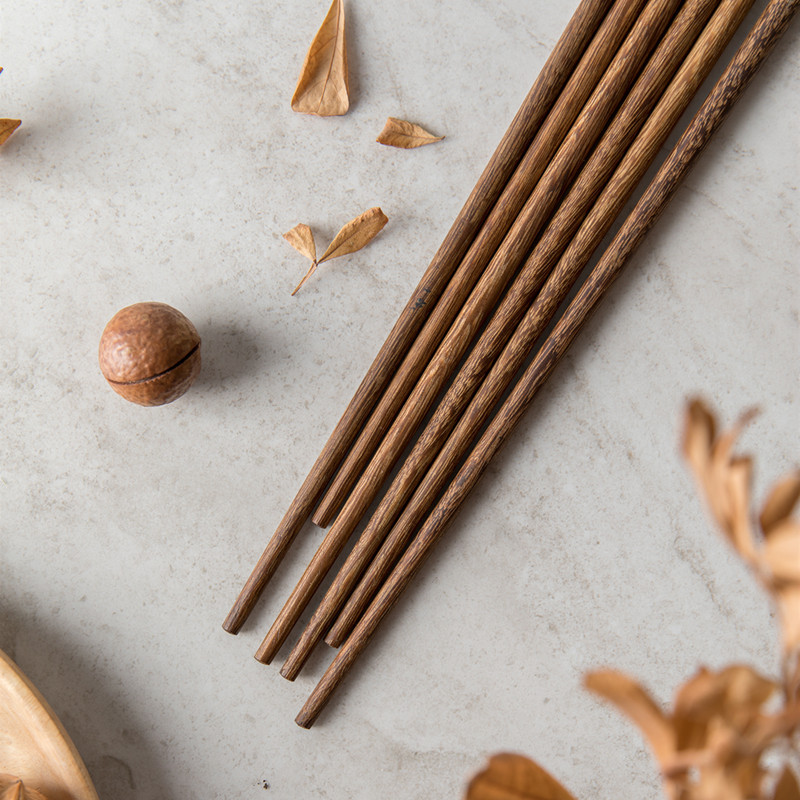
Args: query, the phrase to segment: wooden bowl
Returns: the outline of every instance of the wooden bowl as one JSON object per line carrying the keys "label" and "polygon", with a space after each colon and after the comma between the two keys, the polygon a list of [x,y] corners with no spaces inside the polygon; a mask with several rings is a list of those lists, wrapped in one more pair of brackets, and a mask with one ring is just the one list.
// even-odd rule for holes
{"label": "wooden bowl", "polygon": [[9,657],[0,649],[0,773],[6,773],[20,777],[26,786],[41,792],[49,800],[99,800],[83,761],[62,725],[43,697]]}

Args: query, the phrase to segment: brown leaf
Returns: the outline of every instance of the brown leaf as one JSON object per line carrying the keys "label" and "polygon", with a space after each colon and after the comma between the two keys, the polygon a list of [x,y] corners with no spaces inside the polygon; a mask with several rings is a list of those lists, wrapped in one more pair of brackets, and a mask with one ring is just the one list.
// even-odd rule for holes
{"label": "brown leaf", "polygon": [[675,735],[669,720],[648,693],[640,684],[622,673],[612,670],[601,670],[586,674],[584,681],[585,686],[590,690],[613,703],[637,725],[648,741],[659,763],[664,764],[675,751]]}
{"label": "brown leaf", "polygon": [[21,124],[21,120],[9,119],[0,119],[0,145],[2,145]]}
{"label": "brown leaf", "polygon": [[349,107],[349,95],[348,72],[345,32],[344,0],[333,0],[329,10],[306,55],[291,103],[292,109],[297,112],[325,116],[344,115]]}
{"label": "brown leaf", "polygon": [[575,800],[573,795],[536,763],[525,757],[514,754],[505,753],[492,756],[486,769],[474,777],[468,787],[465,800]]}
{"label": "brown leaf", "polygon": [[774,600],[778,608],[781,621],[782,636],[785,654],[800,649],[800,585],[792,584],[773,589]]}
{"label": "brown leaf", "polygon": [[773,528],[789,516],[800,498],[800,469],[782,478],[772,489],[765,503],[760,516],[760,524],[765,536],[769,536]]}
{"label": "brown leaf", "polygon": [[795,775],[788,765],[785,766],[782,774],[776,785],[773,800],[800,800],[800,786]]}
{"label": "brown leaf", "polygon": [[283,235],[283,238],[296,250],[313,262],[316,261],[316,248],[313,233],[308,225],[300,223]]}
{"label": "brown leaf", "polygon": [[800,586],[800,522],[793,520],[786,520],[773,528],[762,549],[762,558],[773,577],[780,581],[794,582]]}
{"label": "brown leaf", "polygon": [[411,149],[444,140],[444,136],[435,136],[418,125],[390,116],[376,141],[385,145],[405,149]]}
{"label": "brown leaf", "polygon": [[754,411],[746,412],[732,429],[716,437],[716,425],[713,415],[700,400],[695,399],[688,405],[684,430],[683,451],[705,496],[713,517],[742,557],[750,563],[754,561],[754,548],[750,517],[750,490],[752,467],[750,459],[746,457],[734,457],[732,450],[743,426],[753,417]]}
{"label": "brown leaf", "polygon": [[318,261],[319,264],[337,257],[352,253],[362,248],[378,234],[388,220],[379,207],[373,207],[352,220],[342,227]]}

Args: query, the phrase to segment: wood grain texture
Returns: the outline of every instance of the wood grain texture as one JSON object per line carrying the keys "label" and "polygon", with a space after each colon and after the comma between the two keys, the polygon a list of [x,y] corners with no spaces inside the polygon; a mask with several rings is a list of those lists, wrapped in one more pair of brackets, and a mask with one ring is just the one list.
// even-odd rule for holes
{"label": "wood grain texture", "polygon": [[[484,383],[480,411],[470,406],[471,432],[459,448],[454,448],[456,460],[462,459],[476,429],[483,425],[574,280],[616,218],[685,107],[675,107],[661,98],[677,69],[682,68],[676,83],[691,82],[695,91],[731,37],[717,31],[721,24],[732,35],[742,18],[729,14],[731,2],[723,3],[715,18],[720,24],[708,27],[691,56],[680,66],[720,0],[689,0],[678,14],[603,137],[442,400],[323,599],[284,666],[286,678],[296,674],[336,613],[342,611],[325,640],[338,648],[349,633],[399,557],[433,498],[443,487],[443,477],[433,483],[433,495],[414,502],[397,526],[391,527],[434,460],[491,367],[496,364],[501,376],[493,380],[491,391]],[[636,164],[626,172],[629,179],[622,185],[615,183],[613,192],[604,192],[604,201],[593,205],[645,122],[651,147],[637,155]],[[536,313],[512,359],[502,351],[535,298]],[[570,248],[570,257],[559,261],[582,223],[592,234],[578,236],[582,246]],[[754,0],[736,0],[736,5],[746,10]],[[355,585],[368,565],[370,569],[356,589]],[[377,556],[376,552],[391,529],[391,534]],[[520,331],[515,332],[513,341],[520,342]],[[540,286],[552,271],[539,296]]]}
{"label": "wood grain texture", "polygon": [[0,650],[0,771],[22,778],[26,786],[42,793],[49,800],[98,800],[98,796],[83,762],[70,738],[53,711],[35,687],[7,655]]}
{"label": "wood grain texture", "polygon": [[[671,131],[752,6],[754,0],[723,0],[611,179],[603,166],[613,162],[610,151],[619,134],[626,143],[625,120],[642,82],[634,89],[561,209],[567,211],[572,197],[580,193],[585,183],[600,179],[605,188],[529,309],[537,278],[560,249],[563,235],[574,228],[558,229],[559,213],[492,320],[400,471],[361,537],[386,538],[325,640],[338,647],[356,624],[456,468],[469,451],[469,447],[532,350],[539,337],[653,161]],[[671,30],[697,31],[711,9],[687,4]],[[678,43],[668,35],[642,78],[656,75],[667,66],[662,58]],[[467,403],[486,372],[490,372],[466,410]],[[374,541],[366,541],[362,547],[367,552],[377,547]],[[387,536],[387,529],[397,513],[401,516]],[[416,485],[420,487],[405,506]],[[444,447],[445,437],[456,428]],[[500,352],[499,345],[509,342],[507,347]]]}
{"label": "wood grain texture", "polygon": [[516,219],[404,405],[332,527],[326,535],[257,651],[256,658],[268,664],[282,645],[373,500],[419,424],[498,301],[509,282],[528,254],[536,238],[584,163],[587,156],[635,80],[647,58],[680,4],[680,0],[650,0],[622,45]]}
{"label": "wood grain texture", "polygon": [[785,30],[800,5],[800,0],[772,0],[754,27],[624,223],[537,355],[495,417],[367,611],[333,661],[296,719],[300,727],[311,727],[369,641],[383,618],[394,605],[419,569],[469,492],[508,437],[583,325],[675,193],[681,181],[738,99],[769,52]]}
{"label": "wood grain texture", "polygon": [[644,6],[645,0],[617,0],[597,32],[553,108],[465,256],[429,319],[411,346],[400,367],[320,502],[312,517],[317,525],[327,527],[355,484],[400,409],[455,319],[475,285],[518,217],[545,170],[614,57]]}
{"label": "wood grain texture", "polygon": [[305,523],[378,399],[404,357],[417,334],[527,150],[549,110],[556,101],[610,7],[612,0],[582,0],[433,259],[385,342],[244,585],[223,624],[225,631],[238,633],[297,534]]}

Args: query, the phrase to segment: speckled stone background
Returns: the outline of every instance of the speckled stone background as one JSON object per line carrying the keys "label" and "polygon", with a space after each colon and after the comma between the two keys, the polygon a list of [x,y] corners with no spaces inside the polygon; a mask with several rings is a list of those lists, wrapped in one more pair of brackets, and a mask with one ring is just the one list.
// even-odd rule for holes
{"label": "speckled stone background", "polygon": [[[769,605],[710,525],[677,451],[684,398],[701,391],[730,422],[746,405],[762,406],[741,445],[757,454],[756,496],[800,457],[798,234],[800,162],[800,24],[790,30],[460,514],[450,532],[315,729],[304,732],[292,720],[331,656],[322,650],[294,685],[251,656],[322,535],[309,524],[245,629],[236,639],[220,629],[227,610],[573,11],[573,2],[463,0],[448,3],[348,1],[353,109],[343,118],[319,119],[292,114],[288,104],[306,48],[327,7],[317,0],[32,2],[2,4],[0,116],[22,117],[23,125],[0,151],[0,244],[2,248],[0,642],[51,702],[76,742],[103,798],[114,800],[460,798],[467,780],[491,752],[514,749],[534,756],[582,798],[660,797],[654,764],[636,730],[579,688],[584,670],[611,664],[639,676],[664,701],[697,666],[744,661],[769,672],[777,666],[776,630]],[[171,406],[147,410],[127,404],[106,386],[95,361],[100,332],[117,309],[140,300],[164,300],[188,314],[203,336],[204,371],[193,391]],[[367,250],[324,266],[295,298],[291,296],[305,264],[280,235],[302,220],[327,241],[341,224],[372,205],[381,205],[391,222]],[[381,147],[373,141],[388,115],[409,118],[448,138],[441,144],[409,153]]]}

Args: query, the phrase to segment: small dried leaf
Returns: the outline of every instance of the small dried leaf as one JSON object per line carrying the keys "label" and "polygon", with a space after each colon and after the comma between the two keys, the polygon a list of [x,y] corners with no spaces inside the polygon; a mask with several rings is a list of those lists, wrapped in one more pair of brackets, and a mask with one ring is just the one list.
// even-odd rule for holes
{"label": "small dried leaf", "polygon": [[354,252],[362,248],[378,234],[388,220],[379,207],[374,207],[363,213],[343,226],[318,261],[320,263]]}
{"label": "small dried leaf", "polygon": [[405,149],[411,149],[444,140],[444,136],[435,136],[418,125],[390,116],[376,141],[385,145]]}
{"label": "small dried leaf", "polygon": [[762,550],[763,561],[769,569],[772,576],[780,581],[787,581],[794,582],[800,585],[800,522],[793,520],[786,520],[773,528],[769,537],[766,541]]}
{"label": "small dried leaf", "polygon": [[780,615],[784,652],[788,653],[798,650],[800,646],[800,585],[790,584],[773,589],[773,596]]}
{"label": "small dried leaf", "polygon": [[21,120],[9,119],[0,119],[0,145],[2,145],[21,124]]}
{"label": "small dried leaf", "polygon": [[622,673],[611,670],[602,670],[589,673],[585,676],[584,683],[588,689],[613,703],[637,725],[647,739],[659,763],[664,764],[675,751],[675,735],[670,722],[646,690],[638,683]]}
{"label": "small dried leaf", "polygon": [[526,757],[514,754],[503,753],[492,756],[486,769],[474,777],[468,787],[465,800],[575,800],[574,796],[570,793],[554,778],[537,764]]}
{"label": "small dried leaf", "polygon": [[700,400],[693,400],[687,410],[683,441],[684,453],[706,498],[712,514],[718,524],[742,557],[752,565],[755,556],[750,516],[750,490],[752,467],[749,457],[733,457],[733,447],[743,427],[754,415],[755,411],[747,411],[732,429],[723,433],[719,437],[715,436],[716,425],[712,414]]}
{"label": "small dried leaf", "polygon": [[313,233],[308,225],[300,223],[283,235],[284,239],[296,250],[313,262],[316,261],[316,248]]}
{"label": "small dried leaf", "polygon": [[344,115],[349,107],[349,95],[348,72],[345,31],[344,0],[333,0],[329,10],[306,55],[291,103],[292,109],[297,112],[325,116]]}
{"label": "small dried leaf", "polygon": [[800,471],[796,471],[781,479],[772,489],[765,503],[760,516],[760,524],[765,536],[769,536],[773,528],[789,516],[800,498]]}
{"label": "small dried leaf", "polygon": [[800,800],[800,786],[795,775],[788,765],[785,766],[782,774],[776,785],[773,800]]}

